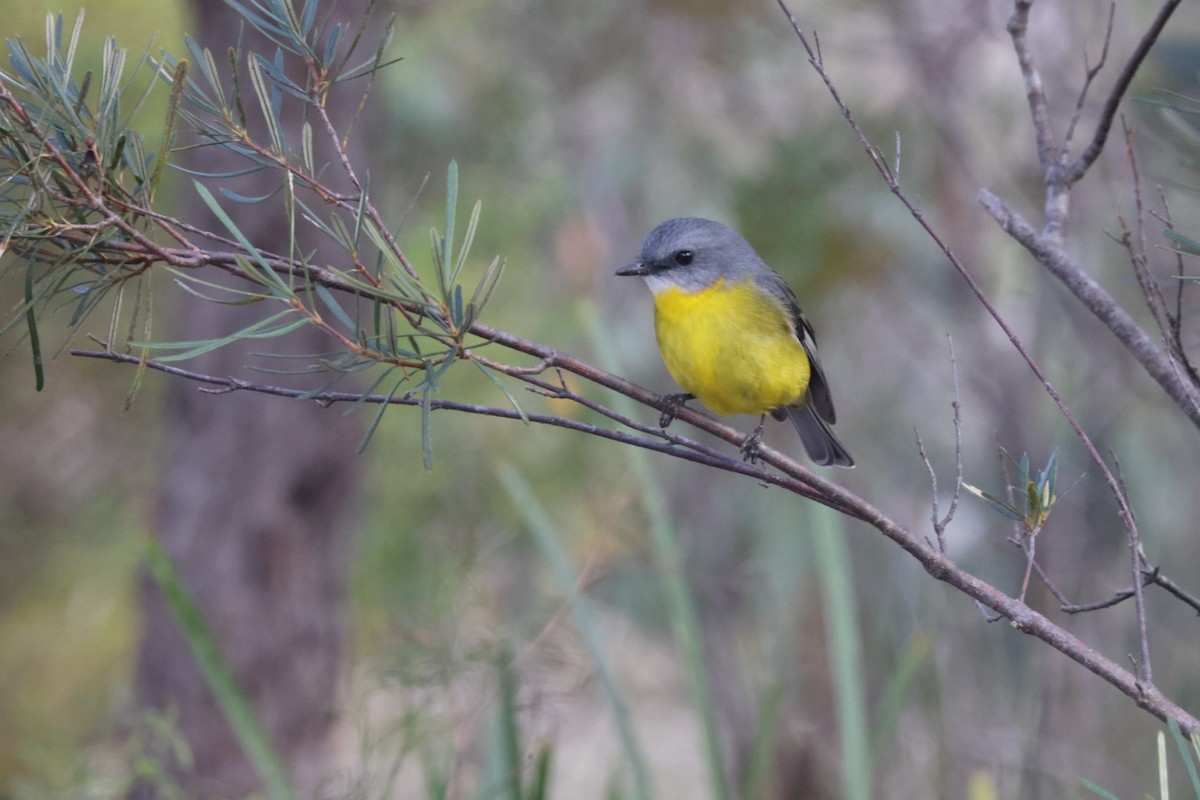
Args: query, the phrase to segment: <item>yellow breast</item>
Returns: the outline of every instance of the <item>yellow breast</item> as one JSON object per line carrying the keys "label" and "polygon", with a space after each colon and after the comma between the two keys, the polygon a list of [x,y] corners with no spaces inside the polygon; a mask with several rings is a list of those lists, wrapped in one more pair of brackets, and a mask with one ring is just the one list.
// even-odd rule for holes
{"label": "yellow breast", "polygon": [[695,395],[703,404],[718,414],[760,414],[774,408],[800,401],[808,388],[810,369],[807,354],[792,332],[788,312],[780,301],[759,289],[752,280],[731,284],[722,279],[709,288],[691,294],[671,286],[655,293],[655,326],[659,347],[668,371],[684,390]]}

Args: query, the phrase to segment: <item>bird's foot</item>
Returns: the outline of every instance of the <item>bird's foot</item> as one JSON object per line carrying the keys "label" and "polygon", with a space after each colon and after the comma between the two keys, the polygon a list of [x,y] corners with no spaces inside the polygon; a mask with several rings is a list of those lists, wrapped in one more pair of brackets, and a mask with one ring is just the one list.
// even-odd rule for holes
{"label": "bird's foot", "polygon": [[741,448],[741,452],[743,460],[751,464],[755,464],[758,458],[764,433],[764,427],[761,423],[746,439]]}
{"label": "bird's foot", "polygon": [[674,419],[679,408],[684,407],[687,402],[695,397],[693,394],[687,393],[665,395],[663,399],[664,408],[659,419],[659,424],[661,428],[667,428]]}

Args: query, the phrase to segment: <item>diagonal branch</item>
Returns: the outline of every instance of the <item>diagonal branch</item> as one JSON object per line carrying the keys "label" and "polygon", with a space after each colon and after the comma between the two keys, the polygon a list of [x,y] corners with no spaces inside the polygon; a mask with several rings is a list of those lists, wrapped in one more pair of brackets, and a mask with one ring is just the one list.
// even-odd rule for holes
{"label": "diagonal branch", "polygon": [[1167,23],[1180,4],[1182,0],[1166,0],[1119,74],[1104,104],[1092,139],[1077,159],[1065,167],[1055,176],[1057,181],[1068,188],[1084,176],[1101,152],[1116,119],[1119,106],[1139,68],[1160,36]]}
{"label": "diagonal branch", "polygon": [[1062,282],[1083,305],[1095,314],[1196,426],[1200,429],[1200,393],[1195,385],[1187,382],[1169,354],[1160,349],[1149,335],[1115,299],[1070,256],[1057,240],[1037,230],[1023,217],[990,191],[980,190],[979,201],[1007,233],[1028,250],[1034,258]]}

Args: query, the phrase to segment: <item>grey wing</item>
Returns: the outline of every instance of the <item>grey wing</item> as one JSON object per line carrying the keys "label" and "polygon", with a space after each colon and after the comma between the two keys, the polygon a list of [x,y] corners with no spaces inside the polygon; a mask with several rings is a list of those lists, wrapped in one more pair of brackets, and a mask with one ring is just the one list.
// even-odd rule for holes
{"label": "grey wing", "polygon": [[836,415],[828,383],[818,357],[815,333],[811,324],[801,310],[793,291],[779,275],[771,270],[768,276],[757,276],[761,286],[773,295],[781,299],[788,311],[792,321],[793,332],[804,348],[809,358],[811,372],[807,399],[821,420],[830,425],[836,423]]}

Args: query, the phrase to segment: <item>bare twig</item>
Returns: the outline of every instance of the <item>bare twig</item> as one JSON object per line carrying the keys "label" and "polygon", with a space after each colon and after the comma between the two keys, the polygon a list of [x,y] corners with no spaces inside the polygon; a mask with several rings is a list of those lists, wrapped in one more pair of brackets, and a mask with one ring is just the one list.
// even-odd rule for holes
{"label": "bare twig", "polygon": [[[1169,346],[1176,360],[1182,365],[1193,385],[1200,385],[1200,374],[1188,356],[1182,340],[1183,299],[1184,287],[1193,282],[1188,278],[1183,253],[1177,247],[1172,251],[1176,260],[1174,310],[1167,310],[1170,331]],[[1159,185],[1158,194],[1163,210],[1161,214],[1151,209],[1150,214],[1160,221],[1168,231],[1176,231],[1169,203],[1163,189]]]}
{"label": "bare twig", "polygon": [[1130,84],[1144,60],[1158,39],[1169,20],[1182,0],[1166,0],[1118,75],[1101,111],[1099,120],[1091,141],[1076,160],[1062,169],[1056,176],[1056,181],[1068,188],[1084,176],[1101,152],[1116,118],[1119,107]]}
{"label": "bare twig", "polygon": [[1084,52],[1085,72],[1085,79],[1078,96],[1075,108],[1068,126],[1058,161],[1060,166],[1065,166],[1069,157],[1077,125],[1081,117],[1087,96],[1094,80],[1102,70],[1106,62],[1112,38],[1116,9],[1116,0],[1111,0],[1109,6],[1109,14],[1101,54],[1096,64],[1092,66],[1088,62],[1086,47]]}
{"label": "bare twig", "polygon": [[961,494],[963,472],[961,431],[961,407],[957,367],[952,338],[948,334],[947,338],[949,349],[954,388],[954,399],[952,403],[955,438],[955,451],[956,481],[950,505],[945,516],[940,517],[936,473],[928,457],[918,430],[914,427],[919,454],[927,469],[930,479],[932,497],[931,506],[931,523],[936,536],[939,548],[944,554],[947,550],[945,531],[955,515]]}
{"label": "bare twig", "polygon": [[1054,139],[1048,105],[1041,77],[1028,45],[1027,35],[1029,16],[1034,0],[1016,0],[1013,13],[1007,24],[1007,29],[1012,39],[1018,62],[1024,81],[1026,96],[1034,126],[1038,156],[1044,175],[1048,176],[1058,160],[1058,149]]}
{"label": "bare twig", "polygon": [[1024,603],[1026,596],[1035,561],[1036,551],[1037,531],[1031,531],[1023,533],[1022,539],[1020,545],[1026,556],[1026,562],[1018,598]]}
{"label": "bare twig", "polygon": [[1134,135],[1121,114],[1126,148],[1126,159],[1129,166],[1133,189],[1136,232],[1131,232],[1122,216],[1118,215],[1118,221],[1121,226],[1121,235],[1118,240],[1127,252],[1133,269],[1149,310],[1159,328],[1160,334],[1169,352],[1172,348],[1172,341],[1170,317],[1161,288],[1149,268],[1148,249],[1146,244],[1145,221],[1146,212],[1144,207],[1140,172],[1133,144]]}

